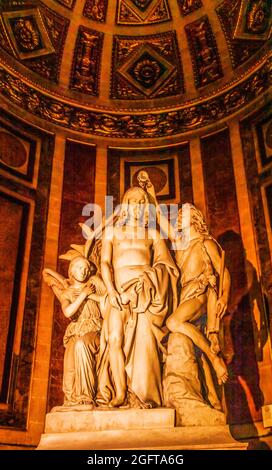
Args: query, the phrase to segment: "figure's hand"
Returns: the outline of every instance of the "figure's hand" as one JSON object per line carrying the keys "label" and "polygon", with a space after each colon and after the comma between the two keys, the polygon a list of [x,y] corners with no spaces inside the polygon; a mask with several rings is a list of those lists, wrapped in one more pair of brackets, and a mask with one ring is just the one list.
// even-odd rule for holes
{"label": "figure's hand", "polygon": [[223,296],[217,300],[216,309],[216,316],[221,319],[222,319],[226,312],[227,308],[227,302],[226,300]]}
{"label": "figure's hand", "polygon": [[88,284],[90,285],[85,286],[83,290],[83,291],[86,296],[86,297],[96,292],[96,289],[94,285],[92,284]]}
{"label": "figure's hand", "polygon": [[138,182],[140,187],[144,190],[154,199],[156,198],[156,196],[154,186],[151,181],[150,182],[149,176],[145,171],[141,171],[138,177]]}
{"label": "figure's hand", "polygon": [[109,293],[109,301],[112,306],[117,309],[122,310],[122,305],[121,298],[119,294],[116,290],[114,290]]}

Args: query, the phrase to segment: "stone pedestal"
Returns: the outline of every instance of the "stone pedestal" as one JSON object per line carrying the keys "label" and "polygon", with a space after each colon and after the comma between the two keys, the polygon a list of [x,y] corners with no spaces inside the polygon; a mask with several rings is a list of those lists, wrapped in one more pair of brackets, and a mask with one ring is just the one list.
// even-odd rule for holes
{"label": "stone pedestal", "polygon": [[159,408],[150,410],[130,409],[108,409],[88,411],[55,412],[47,414],[46,419],[45,433],[42,435],[38,450],[96,450],[155,449],[159,450],[176,449],[234,449],[241,450],[246,448],[247,444],[236,441],[232,438],[228,426],[197,426],[175,427],[175,409]]}
{"label": "stone pedestal", "polygon": [[158,429],[173,428],[175,425],[175,410],[166,408],[159,408],[143,410],[141,409],[120,409],[118,408],[104,409],[97,409],[90,411],[53,412],[46,414],[45,433],[52,433],[56,432],[60,433],[88,431],[96,432],[97,431],[119,430],[152,429]]}

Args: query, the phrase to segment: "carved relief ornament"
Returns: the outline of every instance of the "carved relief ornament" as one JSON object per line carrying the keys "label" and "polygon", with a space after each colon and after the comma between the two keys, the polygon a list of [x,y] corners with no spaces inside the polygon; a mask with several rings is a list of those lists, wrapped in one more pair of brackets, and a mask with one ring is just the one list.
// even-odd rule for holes
{"label": "carved relief ornament", "polygon": [[269,89],[272,77],[272,58],[269,57],[259,65],[258,69],[237,84],[215,96],[198,103],[191,102],[186,106],[168,111],[133,114],[129,111],[122,113],[104,112],[96,110],[87,110],[51,97],[27,84],[2,66],[0,68],[0,91],[4,97],[40,118],[45,119],[53,123],[81,132],[113,138],[148,138],[172,136],[209,125],[232,114],[248,104]]}

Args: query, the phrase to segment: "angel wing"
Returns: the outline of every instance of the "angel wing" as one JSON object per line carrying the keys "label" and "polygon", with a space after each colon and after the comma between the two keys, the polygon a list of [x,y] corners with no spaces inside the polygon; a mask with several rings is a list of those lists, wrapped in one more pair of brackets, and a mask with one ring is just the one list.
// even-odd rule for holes
{"label": "angel wing", "polygon": [[[79,224],[86,239],[87,239],[85,244],[83,248],[84,248],[84,255],[87,259],[95,264],[97,268],[97,274],[101,273],[100,272],[101,252],[102,245],[102,241],[98,234],[85,224],[79,223],[81,224]],[[75,247],[71,245],[74,249]]]}
{"label": "angel wing", "polygon": [[69,286],[69,282],[68,281],[65,277],[53,270],[49,269],[44,269],[43,272],[43,277],[45,282],[47,283],[49,287],[51,287],[54,293],[60,302],[61,302],[63,291]]}
{"label": "angel wing", "polygon": [[117,209],[107,220],[103,219],[100,225],[93,231],[88,225],[83,223],[78,223],[82,230],[82,233],[86,241],[84,245],[71,244],[71,249],[58,257],[61,259],[70,261],[76,257],[81,256],[87,259],[95,264],[97,268],[97,274],[100,275],[101,271],[100,265],[101,265],[102,235],[106,227],[111,224],[114,224],[118,218],[120,209]]}

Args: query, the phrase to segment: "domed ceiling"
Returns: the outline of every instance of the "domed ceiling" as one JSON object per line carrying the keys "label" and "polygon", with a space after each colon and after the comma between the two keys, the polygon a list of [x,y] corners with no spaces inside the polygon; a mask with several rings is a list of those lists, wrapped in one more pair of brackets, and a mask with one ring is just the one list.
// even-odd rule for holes
{"label": "domed ceiling", "polygon": [[0,90],[2,94],[31,113],[52,122],[78,131],[113,137],[156,137],[177,134],[209,124],[243,107],[267,89],[270,83],[271,63],[269,56],[271,49],[270,39],[272,23],[271,0],[20,0],[3,0],[1,4],[0,29]]}

